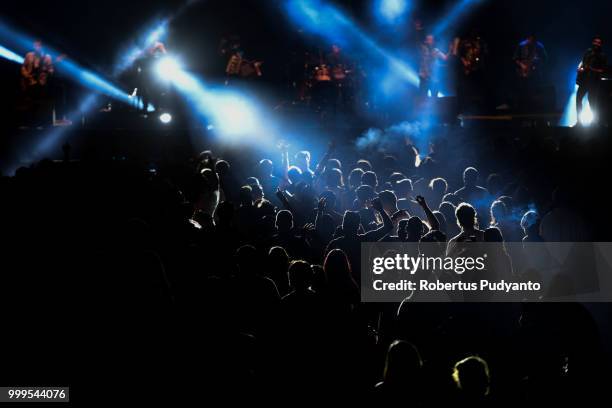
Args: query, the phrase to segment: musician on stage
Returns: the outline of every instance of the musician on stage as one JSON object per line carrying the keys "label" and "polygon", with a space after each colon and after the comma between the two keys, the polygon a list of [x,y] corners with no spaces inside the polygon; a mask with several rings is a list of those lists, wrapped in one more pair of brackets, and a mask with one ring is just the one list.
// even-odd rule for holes
{"label": "musician on stage", "polygon": [[352,81],[353,69],[350,61],[342,52],[340,46],[336,44],[332,44],[329,53],[324,53],[320,49],[318,63],[312,73],[312,93],[311,104],[320,114],[335,113],[350,108],[350,102],[353,96]]}
{"label": "musician on stage", "polygon": [[515,50],[513,59],[517,67],[517,73],[520,78],[527,79],[540,79],[543,73],[543,69],[548,57],[545,47],[541,42],[537,40],[535,34],[530,34],[526,39],[518,44]]}
{"label": "musician on stage", "polygon": [[437,97],[439,86],[439,78],[438,74],[440,62],[444,62],[448,60],[448,55],[444,53],[435,47],[435,37],[431,34],[426,35],[424,40],[420,47],[420,53],[419,76],[420,80],[419,91],[420,98],[424,100],[430,92],[432,98]]}
{"label": "musician on stage", "polygon": [[332,68],[340,66],[346,66],[346,61],[343,54],[341,48],[337,44],[333,44],[330,51],[327,55],[326,61]]}
{"label": "musician on stage", "polygon": [[580,124],[580,117],[583,107],[583,98],[588,95],[588,99],[591,109],[596,112],[600,112],[600,102],[601,80],[607,68],[607,58],[605,54],[602,50],[603,41],[600,36],[595,36],[592,41],[592,46],[586,51],[578,68],[576,83],[578,86],[576,97],[576,107],[578,122]]}
{"label": "musician on stage", "polygon": [[162,99],[167,90],[166,86],[158,77],[156,71],[157,64],[163,57],[167,55],[167,51],[164,43],[157,41],[143,53],[141,57],[135,61],[135,65],[137,77],[137,85],[139,98],[142,103],[142,111],[146,114],[150,104],[157,109],[161,109]]}
{"label": "musician on stage", "polygon": [[29,116],[25,121],[29,124],[33,124],[40,125],[49,120],[51,116],[52,105],[48,88],[49,81],[55,71],[52,57],[44,51],[42,41],[37,39],[33,44],[33,50],[26,54],[21,69],[21,87],[23,92],[24,106]]}
{"label": "musician on stage", "polygon": [[351,68],[351,63],[342,52],[342,49],[336,44],[332,44],[331,51],[327,56],[327,63],[331,70],[331,77],[335,87],[335,95],[333,95],[337,110],[347,109],[349,106],[350,100],[352,96],[350,86],[351,78],[353,71]]}
{"label": "musician on stage", "polygon": [[235,82],[250,80],[262,77],[263,73],[261,67],[263,63],[257,60],[248,60],[237,36],[233,36],[231,42],[222,39],[223,48],[221,49],[221,53],[227,60],[225,69],[226,79],[226,85]]}
{"label": "musician on stage", "polygon": [[514,53],[513,60],[516,66],[517,79],[515,91],[515,108],[524,111],[528,111],[533,110],[536,106],[535,97],[541,90],[543,84],[545,64],[548,58],[546,50],[543,44],[538,40],[534,34],[530,34],[526,39],[518,44]]}
{"label": "musician on stage", "polygon": [[455,62],[455,76],[458,104],[461,112],[465,112],[479,103],[483,102],[485,87],[485,79],[484,75],[485,65],[485,61],[488,50],[485,42],[474,29],[469,35],[463,38],[456,38],[451,47],[451,54]]}

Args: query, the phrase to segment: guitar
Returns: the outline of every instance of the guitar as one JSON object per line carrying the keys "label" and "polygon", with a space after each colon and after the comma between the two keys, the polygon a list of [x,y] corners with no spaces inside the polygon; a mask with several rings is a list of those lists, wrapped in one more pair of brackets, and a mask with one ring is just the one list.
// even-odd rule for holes
{"label": "guitar", "polygon": [[517,69],[517,73],[519,77],[524,79],[529,78],[537,71],[538,67],[538,60],[539,59],[535,58],[530,60],[521,60],[517,61],[518,68]]}
{"label": "guitar", "polygon": [[464,56],[459,57],[462,64],[463,71],[465,76],[468,76],[480,69],[482,49],[480,43],[473,40],[468,40],[463,44],[459,43],[456,45],[452,44],[449,54],[459,56],[459,46],[462,46]]}
{"label": "guitar", "polygon": [[315,66],[315,71],[314,75],[315,81],[320,82],[328,82],[332,80],[331,71],[330,69],[327,65],[323,64],[316,67]]}
{"label": "guitar", "polygon": [[479,69],[480,60],[479,56],[478,56],[474,54],[468,54],[468,56],[460,59],[463,65],[463,71],[465,76],[468,76],[475,72]]}
{"label": "guitar", "polygon": [[230,58],[226,67],[226,74],[232,76],[236,76],[244,78],[249,78],[253,76],[259,77],[263,75],[261,68],[263,61],[254,60],[252,61],[243,59],[241,53],[235,52]]}
{"label": "guitar", "polygon": [[576,85],[583,86],[588,79],[591,78],[600,79],[602,74],[603,74],[603,70],[595,69],[587,65],[583,65],[582,63],[578,66],[576,80]]}
{"label": "guitar", "polygon": [[243,60],[240,69],[240,76],[244,78],[249,78],[253,76],[261,77],[263,74],[261,67],[263,65],[263,61],[253,61]]}

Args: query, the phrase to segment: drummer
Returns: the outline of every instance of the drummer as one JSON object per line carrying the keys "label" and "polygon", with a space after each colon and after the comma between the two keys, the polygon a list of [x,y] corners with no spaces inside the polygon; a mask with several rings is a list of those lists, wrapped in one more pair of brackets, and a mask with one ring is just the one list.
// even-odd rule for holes
{"label": "drummer", "polygon": [[321,56],[319,65],[314,68],[313,79],[312,100],[316,109],[323,112],[329,109],[337,110],[346,108],[350,99],[349,92],[349,79],[350,70],[341,49],[337,44],[333,44],[330,51],[325,57]]}

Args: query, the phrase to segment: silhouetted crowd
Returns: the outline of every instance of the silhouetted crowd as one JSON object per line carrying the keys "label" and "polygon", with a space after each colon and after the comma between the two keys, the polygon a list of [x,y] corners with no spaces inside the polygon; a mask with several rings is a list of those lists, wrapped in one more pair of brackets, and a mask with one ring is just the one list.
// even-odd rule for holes
{"label": "silhouetted crowd", "polygon": [[[8,268],[3,272],[1,290],[5,311],[18,310],[14,324],[29,327],[12,341],[8,325],[4,342],[18,349],[43,341],[49,353],[63,352],[73,356],[58,375],[57,366],[28,356],[35,370],[17,356],[9,357],[2,380],[36,378],[72,385],[77,399],[80,386],[95,391],[87,379],[103,377],[101,384],[135,384],[149,398],[174,398],[164,389],[172,388],[177,393],[217,393],[227,400],[299,401],[330,396],[385,405],[434,406],[451,403],[489,406],[544,403],[581,402],[599,395],[607,368],[598,330],[589,310],[580,304],[361,303],[360,296],[360,247],[362,242],[436,242],[447,247],[463,241],[496,242],[590,241],[597,235],[588,215],[572,199],[572,193],[538,170],[559,161],[559,146],[473,141],[489,147],[483,154],[461,140],[461,152],[449,136],[433,141],[428,152],[421,152],[407,140],[391,151],[342,151],[333,144],[315,161],[308,150],[291,151],[286,145],[268,156],[254,159],[250,151],[234,159],[219,157],[210,149],[186,160],[178,159],[155,163],[124,158],[52,161],[44,160],[1,180],[3,229],[11,239],[4,245]],[[498,259],[508,277],[523,274],[533,260],[528,253],[503,250]],[[42,333],[54,321],[48,337]]]}

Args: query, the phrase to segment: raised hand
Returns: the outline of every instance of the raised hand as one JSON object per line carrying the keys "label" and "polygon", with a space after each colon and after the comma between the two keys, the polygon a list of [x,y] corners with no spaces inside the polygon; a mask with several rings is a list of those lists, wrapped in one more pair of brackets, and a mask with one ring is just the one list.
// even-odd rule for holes
{"label": "raised hand", "polygon": [[315,230],[316,229],[314,224],[312,223],[306,223],[302,228],[304,235],[308,235],[312,234]]}
{"label": "raised hand", "polygon": [[287,198],[283,192],[280,188],[277,188],[276,193],[277,198],[283,203],[287,201]]}
{"label": "raised hand", "polygon": [[287,143],[283,140],[280,140],[277,146],[280,151],[284,153],[288,152],[289,144]]}
{"label": "raised hand", "polygon": [[325,210],[326,206],[326,199],[324,198],[320,198],[318,202],[317,209],[319,212],[323,212]]}

